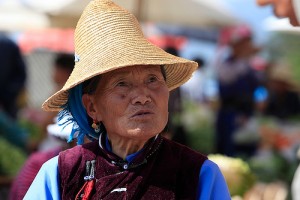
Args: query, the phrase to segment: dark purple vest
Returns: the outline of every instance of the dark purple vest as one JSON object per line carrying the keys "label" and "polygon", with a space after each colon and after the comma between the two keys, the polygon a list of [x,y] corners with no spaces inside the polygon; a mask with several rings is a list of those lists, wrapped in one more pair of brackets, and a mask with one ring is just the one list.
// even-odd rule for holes
{"label": "dark purple vest", "polygon": [[156,140],[153,139],[135,159],[129,164],[110,152],[100,148],[98,142],[93,142],[89,143],[69,149],[59,154],[59,162],[58,164],[61,182],[61,192],[63,200],[73,200],[80,189],[84,184],[84,177],[86,174],[86,161],[96,160],[95,180],[96,180],[91,199],[138,199],[154,200],[165,199],[196,199],[200,169],[207,157],[179,144],[159,136]]}

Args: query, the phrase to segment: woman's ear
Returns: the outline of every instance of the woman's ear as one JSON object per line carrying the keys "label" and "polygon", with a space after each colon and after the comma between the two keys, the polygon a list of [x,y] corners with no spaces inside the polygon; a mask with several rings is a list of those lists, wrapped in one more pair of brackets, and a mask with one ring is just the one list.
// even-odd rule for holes
{"label": "woman's ear", "polygon": [[93,119],[97,119],[97,113],[93,103],[92,98],[91,96],[87,94],[83,94],[82,98],[83,106],[84,106],[89,117],[91,117]]}

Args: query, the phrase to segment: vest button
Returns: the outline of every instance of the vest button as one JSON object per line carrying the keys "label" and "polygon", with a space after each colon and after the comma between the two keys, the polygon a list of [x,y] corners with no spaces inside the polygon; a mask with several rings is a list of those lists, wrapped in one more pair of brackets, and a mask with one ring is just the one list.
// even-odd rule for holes
{"label": "vest button", "polygon": [[128,164],[124,164],[123,167],[123,169],[126,169],[124,170],[128,169]]}

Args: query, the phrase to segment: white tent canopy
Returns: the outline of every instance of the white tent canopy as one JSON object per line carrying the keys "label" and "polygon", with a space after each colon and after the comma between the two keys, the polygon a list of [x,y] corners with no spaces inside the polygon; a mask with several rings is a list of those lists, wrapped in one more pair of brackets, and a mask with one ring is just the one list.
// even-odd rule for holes
{"label": "white tent canopy", "polygon": [[[201,26],[223,26],[235,24],[237,21],[226,9],[221,0],[112,0],[117,4],[127,9],[140,19],[140,21],[155,22],[177,25],[198,27]],[[21,0],[24,4],[30,7],[47,13],[53,16],[74,16],[78,18],[82,12],[84,8],[89,2],[89,0],[53,0],[49,1],[33,0]]]}
{"label": "white tent canopy", "polygon": [[222,26],[232,24],[237,22],[234,17],[226,12],[225,6],[220,3],[223,1],[217,0],[125,0],[115,0],[113,1],[122,6],[130,11],[142,21],[146,21],[164,23],[178,25],[199,27],[200,26]]}
{"label": "white tent canopy", "polygon": [[231,24],[236,23],[235,19],[223,9],[226,9],[220,4],[216,4],[217,0],[140,0],[140,9],[138,10],[139,5],[129,5],[126,1],[120,0],[114,0],[121,5],[124,4],[123,6],[128,8],[130,10],[143,21],[147,21],[158,22],[177,25],[190,26],[196,27],[205,26],[222,26]]}
{"label": "white tent canopy", "polygon": [[38,12],[34,10],[27,8],[23,6],[16,0],[4,0],[0,1],[0,30],[9,31],[28,30],[30,29],[45,28],[50,26],[50,21],[47,16],[43,13]]}

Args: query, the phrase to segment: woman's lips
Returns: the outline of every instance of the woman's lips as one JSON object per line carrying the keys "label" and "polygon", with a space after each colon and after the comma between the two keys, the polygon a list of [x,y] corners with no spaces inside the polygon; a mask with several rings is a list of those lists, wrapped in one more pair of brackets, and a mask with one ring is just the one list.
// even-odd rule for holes
{"label": "woman's lips", "polygon": [[134,113],[131,117],[132,118],[137,117],[141,117],[150,115],[154,114],[152,111],[148,110],[141,110],[139,111]]}

